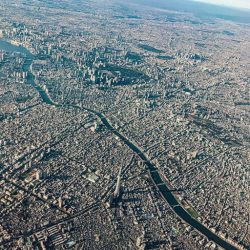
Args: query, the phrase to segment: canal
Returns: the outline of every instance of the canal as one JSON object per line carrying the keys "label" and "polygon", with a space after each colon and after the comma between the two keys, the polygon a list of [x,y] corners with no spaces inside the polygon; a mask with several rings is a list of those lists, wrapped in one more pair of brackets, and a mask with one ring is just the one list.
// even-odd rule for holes
{"label": "canal", "polygon": [[[107,129],[117,136],[135,153],[144,161],[147,167],[153,182],[160,192],[162,196],[167,202],[175,213],[184,221],[205,236],[210,240],[214,242],[221,247],[227,250],[235,250],[239,249],[217,235],[191,216],[182,206],[177,199],[164,182],[155,166],[147,157],[140,148],[123,135],[111,125],[107,118],[103,114],[91,109],[87,108],[81,108],[77,106],[71,105],[65,106],[66,107],[72,107],[80,109],[83,109],[92,113],[99,117]],[[34,76],[32,74],[29,69],[34,57],[27,49],[22,47],[13,45],[5,41],[0,40],[0,50],[5,50],[9,52],[17,52],[25,54],[26,56],[25,70],[29,71],[28,76],[28,82],[40,95],[43,101],[48,104],[58,107],[63,106],[53,102],[47,93],[38,85],[35,82]]]}

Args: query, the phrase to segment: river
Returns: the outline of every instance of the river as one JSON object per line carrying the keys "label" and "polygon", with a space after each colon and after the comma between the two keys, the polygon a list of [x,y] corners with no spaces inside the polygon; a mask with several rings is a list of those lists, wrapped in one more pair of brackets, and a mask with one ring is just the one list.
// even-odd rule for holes
{"label": "river", "polygon": [[34,57],[34,55],[28,51],[25,47],[19,46],[14,45],[4,40],[1,40],[0,38],[0,50],[2,50],[10,53],[13,52],[17,52],[25,55],[26,57],[23,70],[26,72],[28,72],[28,76],[27,78],[28,84],[32,85],[32,86],[40,95],[43,101],[48,104],[58,106],[56,103],[54,103],[45,91],[45,90],[35,83],[35,79],[34,75],[30,72],[30,67],[33,61]]}
{"label": "river", "polygon": [[[175,213],[184,221],[205,236],[210,240],[214,242],[218,245],[227,250],[237,250],[238,248],[234,246],[225,240],[220,237],[191,216],[182,206],[172,192],[171,192],[166,184],[163,184],[164,182],[155,166],[147,157],[139,147],[113,127],[106,117],[103,114],[91,109],[72,105],[68,105],[64,107],[73,107],[79,109],[83,109],[92,113],[99,117],[102,121],[106,128],[110,130],[114,134],[120,138],[128,147],[144,161],[147,167],[153,182],[160,192],[162,196],[167,202]],[[0,41],[0,50],[5,50],[9,52],[18,52],[22,53],[26,55],[26,69],[28,70],[33,60],[34,56],[25,48],[18,46],[13,45],[5,41]],[[35,82],[34,77],[30,71],[28,77],[28,82],[40,95],[43,101],[46,103],[57,107],[61,106],[52,101],[48,94],[38,85]]]}

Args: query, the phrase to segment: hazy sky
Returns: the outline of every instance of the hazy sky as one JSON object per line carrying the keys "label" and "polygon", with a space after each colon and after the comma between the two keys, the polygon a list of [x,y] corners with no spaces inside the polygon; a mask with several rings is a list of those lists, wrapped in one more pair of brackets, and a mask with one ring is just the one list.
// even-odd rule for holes
{"label": "hazy sky", "polygon": [[222,5],[233,7],[248,9],[250,9],[250,0],[193,0],[195,1],[204,2],[213,4]]}

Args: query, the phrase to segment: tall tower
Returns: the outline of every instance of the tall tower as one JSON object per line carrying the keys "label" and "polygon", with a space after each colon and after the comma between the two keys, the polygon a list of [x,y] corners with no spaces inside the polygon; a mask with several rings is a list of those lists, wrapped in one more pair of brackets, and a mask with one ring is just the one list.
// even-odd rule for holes
{"label": "tall tower", "polygon": [[120,195],[121,180],[122,165],[119,170],[119,174],[118,172],[116,187],[114,193],[114,198],[118,198]]}
{"label": "tall tower", "polygon": [[121,197],[121,181],[122,165],[119,170],[119,172],[117,178],[116,187],[114,193],[111,194],[109,198],[109,202],[108,200],[107,204],[109,208],[116,207]]}
{"label": "tall tower", "polygon": [[58,204],[59,208],[62,208],[63,207],[63,203],[61,195],[58,199]]}
{"label": "tall tower", "polygon": [[43,176],[43,172],[41,170],[37,170],[36,175],[36,180],[41,180]]}

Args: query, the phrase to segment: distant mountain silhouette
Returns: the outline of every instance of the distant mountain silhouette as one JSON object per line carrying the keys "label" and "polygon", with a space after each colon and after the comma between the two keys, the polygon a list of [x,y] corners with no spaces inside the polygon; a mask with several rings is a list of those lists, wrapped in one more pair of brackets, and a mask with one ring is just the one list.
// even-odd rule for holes
{"label": "distant mountain silhouette", "polygon": [[172,10],[177,11],[185,12],[189,12],[195,14],[196,16],[203,17],[209,17],[218,18],[239,22],[246,23],[250,23],[250,10],[241,10],[236,8],[232,8],[228,7],[218,6],[211,4],[204,3],[191,1],[189,0],[153,0],[155,1],[149,0],[128,0],[128,2],[131,2],[153,7]]}

